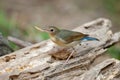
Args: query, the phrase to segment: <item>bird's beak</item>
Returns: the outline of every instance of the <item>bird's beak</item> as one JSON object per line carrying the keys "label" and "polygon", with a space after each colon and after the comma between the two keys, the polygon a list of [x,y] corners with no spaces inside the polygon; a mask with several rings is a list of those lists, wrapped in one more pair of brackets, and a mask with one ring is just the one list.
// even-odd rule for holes
{"label": "bird's beak", "polygon": [[43,29],[37,26],[33,26],[38,30],[44,32],[45,32],[45,29]]}

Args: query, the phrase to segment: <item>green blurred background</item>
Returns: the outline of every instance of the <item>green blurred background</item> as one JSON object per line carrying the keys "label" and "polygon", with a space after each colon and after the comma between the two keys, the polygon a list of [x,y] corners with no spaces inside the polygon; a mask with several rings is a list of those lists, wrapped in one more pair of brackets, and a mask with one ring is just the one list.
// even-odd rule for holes
{"label": "green blurred background", "polygon": [[[70,30],[85,23],[95,19],[98,18],[102,17],[107,18],[111,20],[113,25],[112,29],[114,32],[119,31],[120,31],[120,8],[120,0],[0,0],[0,33],[1,31],[3,35],[7,37],[8,36],[13,36],[25,41],[27,41],[33,43],[38,42],[45,39],[48,39],[48,35],[44,34],[46,33],[41,33],[32,27],[36,25],[41,26],[55,25],[58,26],[62,28],[70,29]],[[114,50],[110,51],[111,52]]]}

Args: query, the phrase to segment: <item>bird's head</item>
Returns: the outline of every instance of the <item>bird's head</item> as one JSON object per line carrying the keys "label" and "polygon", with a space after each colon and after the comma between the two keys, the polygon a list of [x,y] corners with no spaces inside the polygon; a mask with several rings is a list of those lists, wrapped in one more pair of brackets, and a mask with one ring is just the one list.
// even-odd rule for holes
{"label": "bird's head", "polygon": [[36,26],[35,27],[35,28],[41,31],[46,32],[53,35],[57,34],[60,30],[56,27],[55,26],[51,26],[40,28]]}

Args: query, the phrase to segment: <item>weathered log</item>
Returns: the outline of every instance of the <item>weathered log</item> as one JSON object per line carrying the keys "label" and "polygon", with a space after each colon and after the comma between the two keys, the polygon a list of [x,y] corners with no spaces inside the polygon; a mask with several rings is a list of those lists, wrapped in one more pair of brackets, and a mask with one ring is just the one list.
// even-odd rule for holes
{"label": "weathered log", "polygon": [[[85,24],[75,29],[75,31],[77,31],[89,34],[94,37],[98,38],[101,41],[94,41],[82,42],[80,46],[79,44],[75,46],[74,47],[76,51],[73,55],[73,59],[72,57],[65,66],[61,65],[65,62],[64,58],[65,60],[71,52],[73,50],[70,48],[64,48],[66,49],[56,46],[51,40],[47,40],[25,48],[12,53],[8,55],[4,56],[0,58],[0,79],[5,80],[107,80],[120,79],[119,74],[120,76],[120,71],[119,66],[120,68],[120,62],[107,56],[105,53],[107,50],[107,48],[120,40],[120,32],[113,34],[112,33],[111,29],[110,31],[111,23],[108,19],[101,18],[96,20]],[[63,60],[57,60],[51,57],[51,56],[55,56],[53,57],[60,59],[64,56]]]}

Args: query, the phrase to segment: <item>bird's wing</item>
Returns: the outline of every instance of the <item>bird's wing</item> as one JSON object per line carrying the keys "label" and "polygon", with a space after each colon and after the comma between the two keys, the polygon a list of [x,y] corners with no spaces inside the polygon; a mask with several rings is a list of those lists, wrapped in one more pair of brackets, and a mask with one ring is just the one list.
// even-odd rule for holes
{"label": "bird's wing", "polygon": [[56,35],[60,37],[58,38],[61,38],[61,40],[63,40],[67,45],[67,43],[71,43],[71,42],[79,40],[84,37],[88,35],[82,33],[73,31],[66,30],[62,30]]}

